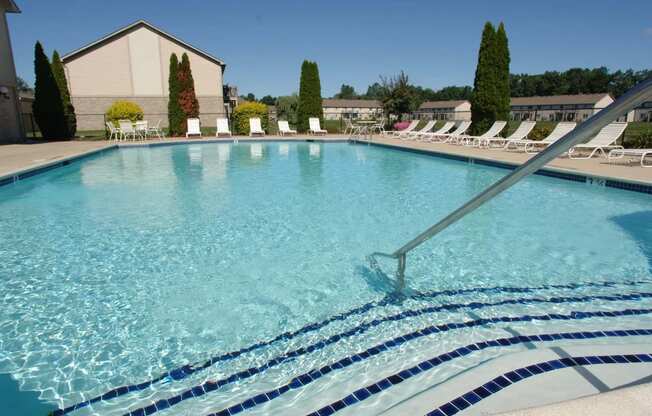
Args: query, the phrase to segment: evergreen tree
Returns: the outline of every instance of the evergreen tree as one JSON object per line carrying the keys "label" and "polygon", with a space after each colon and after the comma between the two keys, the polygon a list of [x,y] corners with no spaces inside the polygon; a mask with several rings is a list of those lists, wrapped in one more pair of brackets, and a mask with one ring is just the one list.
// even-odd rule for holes
{"label": "evergreen tree", "polygon": [[55,50],[53,53],[51,66],[52,68],[52,72],[57,84],[62,102],[66,125],[66,136],[70,138],[74,137],[76,130],[76,116],[74,107],[72,104],[64,68],[58,52]]}
{"label": "evergreen tree", "polygon": [[184,130],[184,114],[180,104],[179,95],[180,97],[180,86],[178,78],[179,66],[178,57],[173,52],[170,57],[168,87],[169,91],[168,110],[168,128],[170,136],[177,136],[183,134]]}
{"label": "evergreen tree", "polygon": [[472,122],[472,134],[480,134],[486,131],[497,118],[496,110],[497,84],[496,73],[495,44],[496,32],[494,26],[488,21],[484,27],[478,55],[478,61],[475,74],[473,94],[471,100]]}
{"label": "evergreen tree", "polygon": [[188,56],[185,52],[179,65],[178,80],[180,88],[179,95],[179,103],[184,115],[184,122],[189,118],[195,118],[199,116],[199,104],[195,94],[194,82]]}
{"label": "evergreen tree", "polygon": [[305,60],[302,65],[297,113],[297,127],[299,132],[307,132],[309,125],[309,118],[314,117],[318,117],[321,121],[323,117],[321,90],[319,74],[317,63]]}
{"label": "evergreen tree", "polygon": [[52,68],[48,59],[43,50],[41,43],[37,41],[35,45],[35,58],[34,62],[35,72],[35,96],[33,104],[33,114],[40,131],[43,138],[48,139],[60,139],[67,138],[67,131],[63,106],[61,97],[57,83],[52,72]]}
{"label": "evergreen tree", "polygon": [[510,58],[507,35],[503,23],[501,22],[496,32],[495,41],[495,56],[496,64],[495,68],[496,72],[496,118],[499,120],[509,120],[511,91],[510,90],[510,74],[509,72]]}

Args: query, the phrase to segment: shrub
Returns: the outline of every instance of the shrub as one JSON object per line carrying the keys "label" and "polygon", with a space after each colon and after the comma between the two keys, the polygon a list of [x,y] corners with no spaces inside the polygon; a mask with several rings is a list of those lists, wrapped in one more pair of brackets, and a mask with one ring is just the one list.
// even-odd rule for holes
{"label": "shrub", "polygon": [[302,65],[301,71],[300,86],[297,114],[297,130],[300,132],[306,132],[309,127],[309,118],[316,117],[320,119],[320,122],[323,122],[323,115],[321,91],[319,73],[317,63],[305,60]]}
{"label": "shrub", "polygon": [[131,120],[133,122],[143,119],[143,111],[139,105],[135,103],[128,101],[115,101],[109,108],[106,113],[106,120],[115,123],[116,125],[118,120],[127,119]]}
{"label": "shrub", "polygon": [[43,137],[47,139],[62,139],[71,137],[67,133],[66,120],[60,92],[49,61],[43,50],[41,43],[36,41],[35,48],[35,58],[34,62],[35,74],[35,98],[33,104],[33,114],[36,122]]}
{"label": "shrub", "polygon": [[55,50],[53,54],[51,66],[53,75],[57,84],[60,94],[66,127],[66,137],[74,137],[76,132],[76,116],[74,107],[72,104],[63,65],[58,52]]}
{"label": "shrub", "polygon": [[397,131],[406,129],[410,124],[410,122],[408,121],[402,121],[394,123],[393,128]]}
{"label": "shrub", "polygon": [[557,123],[551,122],[538,122],[528,136],[528,139],[535,140],[540,140],[546,137],[551,133]]}
{"label": "shrub", "polygon": [[236,107],[233,113],[232,126],[236,134],[249,134],[249,119],[257,117],[261,119],[261,126],[266,132],[268,128],[268,112],[267,105],[256,102],[247,102]]}
{"label": "shrub", "polygon": [[195,94],[194,81],[191,70],[188,55],[184,53],[178,69],[178,80],[180,89],[179,92],[179,104],[185,116],[185,119],[192,118],[197,118],[199,115],[199,104]]}
{"label": "shrub", "polygon": [[178,79],[179,64],[177,56],[173,53],[170,57],[168,87],[169,91],[168,110],[168,132],[170,136],[176,136],[184,134],[184,114],[179,102],[179,97],[180,87]]}

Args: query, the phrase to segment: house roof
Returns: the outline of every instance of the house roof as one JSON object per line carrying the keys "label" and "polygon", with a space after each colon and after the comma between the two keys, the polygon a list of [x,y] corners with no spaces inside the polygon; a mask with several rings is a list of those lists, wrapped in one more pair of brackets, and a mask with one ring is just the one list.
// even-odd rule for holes
{"label": "house roof", "polygon": [[21,11],[15,2],[16,1],[10,0],[0,0],[0,4],[7,13],[21,13]]}
{"label": "house roof", "polygon": [[206,52],[191,45],[141,19],[131,24],[121,28],[101,38],[78,49],[68,53],[62,57],[63,63],[73,60],[89,51],[97,48],[124,34],[141,27],[145,27],[163,37],[186,48],[191,50],[201,56],[219,65],[224,69],[226,65],[222,60],[211,55]]}
{"label": "house roof", "polygon": [[587,94],[567,95],[545,96],[519,97],[515,97],[511,98],[511,105],[514,106],[550,105],[578,104],[595,104],[606,96],[611,96],[607,93],[600,93],[598,94]]}
{"label": "house roof", "polygon": [[421,104],[419,108],[420,110],[429,109],[452,108],[454,108],[469,101],[465,100],[447,100],[445,101],[427,101]]}
{"label": "house roof", "polygon": [[324,99],[322,102],[322,107],[352,108],[381,108],[382,104],[377,100],[351,99]]}

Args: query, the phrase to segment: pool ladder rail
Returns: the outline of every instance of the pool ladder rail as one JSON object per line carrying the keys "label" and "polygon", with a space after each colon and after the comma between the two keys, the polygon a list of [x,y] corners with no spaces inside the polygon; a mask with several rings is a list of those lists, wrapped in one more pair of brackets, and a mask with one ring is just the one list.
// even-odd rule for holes
{"label": "pool ladder rail", "polygon": [[549,146],[543,151],[474,197],[392,253],[374,252],[367,258],[372,268],[377,268],[377,257],[395,258],[398,262],[396,276],[396,290],[401,293],[405,287],[405,273],[407,254],[414,249],[512,186],[525,177],[535,172],[557,157],[576,145],[586,141],[598,133],[600,129],[647,101],[652,100],[652,77],[635,86],[603,110],[595,114],[566,135]]}

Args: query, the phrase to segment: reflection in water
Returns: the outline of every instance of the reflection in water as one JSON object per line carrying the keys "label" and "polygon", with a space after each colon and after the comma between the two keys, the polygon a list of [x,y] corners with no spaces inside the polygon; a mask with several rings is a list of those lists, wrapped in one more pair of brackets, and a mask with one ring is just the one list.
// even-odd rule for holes
{"label": "reflection in water", "polygon": [[356,157],[357,161],[362,162],[366,162],[367,158],[366,152],[364,150],[361,146],[356,146]]}
{"label": "reflection in water", "polygon": [[261,143],[254,143],[250,144],[250,151],[251,159],[258,160],[263,158],[263,148]]}
{"label": "reflection in water", "polygon": [[289,153],[289,145],[287,144],[282,144],[279,144],[279,155],[282,156],[284,157],[282,158],[287,158],[287,157]]}
{"label": "reflection in water", "polygon": [[202,146],[196,145],[194,146],[189,146],[189,156],[190,164],[195,166],[197,165],[201,166],[202,162]]}
{"label": "reflection in water", "polygon": [[[297,159],[299,163],[300,175],[302,184],[311,185],[321,182],[322,176],[322,168],[323,158],[319,157],[321,154],[321,144],[312,144],[308,145],[303,143],[297,145]],[[313,154],[317,154],[319,156],[313,156]]]}
{"label": "reflection in water", "polygon": [[612,221],[622,228],[636,243],[647,260],[651,274],[652,272],[652,211],[641,211],[623,215],[611,217],[610,220]]}
{"label": "reflection in water", "polygon": [[218,160],[221,162],[225,162],[230,160],[230,156],[231,146],[230,144],[218,144],[217,150],[218,152]]}
{"label": "reflection in water", "polygon": [[320,157],[320,153],[321,147],[319,144],[310,144],[309,147],[309,153],[311,158],[318,158]]}

